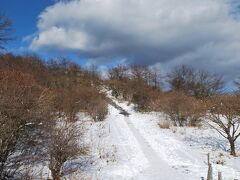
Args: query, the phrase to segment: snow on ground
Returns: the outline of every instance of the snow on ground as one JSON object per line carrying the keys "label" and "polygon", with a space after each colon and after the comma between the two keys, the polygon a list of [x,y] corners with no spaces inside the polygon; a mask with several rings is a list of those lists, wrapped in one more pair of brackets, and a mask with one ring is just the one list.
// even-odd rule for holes
{"label": "snow on ground", "polygon": [[[218,171],[222,172],[226,179],[240,179],[240,157],[234,157],[229,155],[229,145],[227,140],[225,139],[219,134],[214,130],[206,126],[204,126],[200,128],[173,128],[171,133],[169,134],[172,136],[178,137],[178,139],[182,141],[192,149],[196,150],[201,153],[204,154],[210,153],[210,159],[213,164],[213,171],[214,169],[216,175],[217,171]],[[237,144],[236,148],[238,153],[240,150],[240,142],[239,140],[235,143]]]}
{"label": "snow on ground", "polygon": [[[110,105],[109,106],[109,113],[105,121],[101,122],[93,122],[88,119],[85,125],[89,128],[85,138],[87,143],[91,149],[90,150],[90,155],[84,159],[79,158],[74,161],[68,163],[69,169],[74,171],[73,173],[65,175],[64,178],[69,179],[76,179],[109,180],[119,180],[136,179],[142,172],[145,168],[149,166],[149,163],[144,154],[139,146],[138,142],[126,123],[123,115],[119,114],[119,110]],[[86,119],[84,115],[78,119]],[[74,163],[77,166],[74,169]],[[82,167],[79,168],[80,163]]]}
{"label": "snow on ground", "polygon": [[91,148],[91,155],[94,162],[91,169],[85,169],[85,173],[84,177],[91,179],[102,180],[163,180],[167,179],[176,180],[185,180],[192,179],[187,175],[171,167],[162,157],[158,155],[158,152],[154,150],[148,142],[138,130],[131,122],[131,115],[128,117],[119,113],[121,112],[111,105],[109,105],[109,113],[105,121],[103,122],[92,123],[89,127],[89,131],[87,139],[89,139],[89,144]]}
{"label": "snow on ground", "polygon": [[[135,129],[136,129],[146,143],[151,147],[158,157],[165,161],[167,165],[175,169],[181,173],[189,176],[193,179],[201,179],[202,176],[206,178],[207,170],[207,153],[210,153],[211,159],[213,165],[214,177],[217,177],[218,170],[223,173],[223,179],[227,180],[240,179],[240,158],[238,157],[235,158],[229,155],[226,151],[228,147],[227,141],[221,137],[218,133],[213,130],[206,127],[198,128],[178,128],[174,127],[170,129],[160,129],[158,125],[159,121],[164,121],[165,117],[160,113],[141,113],[135,111],[133,105],[128,106],[126,102],[121,103],[116,100],[114,100],[117,104],[131,114],[127,120],[126,118],[127,123]],[[239,141],[237,143],[239,148]],[[165,178],[158,178],[161,179]]]}
{"label": "snow on ground", "polygon": [[[112,161],[110,166],[103,167],[103,169],[96,175],[96,179],[132,179],[142,172],[144,167],[148,166],[148,162],[140,148],[136,139],[132,133],[124,120],[124,116],[120,115],[118,110],[111,106],[109,106],[109,111],[110,113],[105,121],[108,125],[108,136],[106,140],[105,138],[104,149],[108,146],[115,147],[115,157],[114,161]],[[106,152],[112,150],[106,149]]]}
{"label": "snow on ground", "polygon": [[[183,176],[172,168],[162,159],[161,159],[139,132],[129,121],[131,116],[127,117],[122,115],[113,107],[111,107],[110,112],[111,115],[109,119],[111,130],[110,136],[114,142],[117,147],[119,154],[118,159],[119,158],[121,163],[115,167],[117,172],[119,171],[121,172],[118,177],[112,179],[154,179],[170,179],[177,180],[188,179],[187,177]],[[127,165],[127,171],[122,171]],[[116,112],[115,116],[112,112],[112,110]],[[123,159],[126,155],[128,159]]]}
{"label": "snow on ground", "polygon": [[[174,180],[193,179],[188,174],[180,172],[175,169],[170,165],[168,163],[163,155],[158,153],[160,152],[151,146],[153,145],[143,136],[145,136],[132,121],[137,113],[130,108],[130,110],[126,104],[118,104],[124,109],[125,109],[131,113],[129,117],[122,115],[119,110],[109,104],[109,115],[104,123],[105,129],[108,129],[108,132],[105,132],[105,140],[99,140],[106,142],[104,147],[109,149],[107,151],[111,152],[111,149],[107,147],[115,147],[115,160],[108,163],[101,163],[105,160],[99,162],[98,166],[100,167],[98,172],[95,174],[94,179],[120,179],[118,180],[127,179],[144,179],[161,180],[169,179]],[[150,120],[144,114],[140,114],[142,119]]]}
{"label": "snow on ground", "polygon": [[[207,166],[203,163],[199,162],[199,157],[192,155],[193,152],[189,153],[184,145],[184,144],[172,137],[170,137],[163,133],[157,124],[159,117],[157,114],[145,114],[137,112],[134,110],[133,106],[127,106],[126,103],[118,103],[118,105],[122,107],[130,113],[129,119],[126,119],[127,123],[137,131],[142,139],[140,141],[145,141],[152,150],[157,158],[161,159],[160,163],[164,163],[165,166],[172,168],[172,169],[176,175],[175,179],[180,174],[184,175],[184,179],[188,179],[188,177],[194,179],[200,179],[206,174],[207,170]],[[163,177],[158,177],[158,179],[166,179]],[[155,166],[161,166],[161,164],[155,164]],[[199,172],[199,169],[202,169],[203,172]],[[191,167],[193,171],[189,172]]]}
{"label": "snow on ground", "polygon": [[[86,143],[89,144],[90,150],[89,156],[81,157],[72,161],[66,162],[63,170],[64,174],[64,179],[109,180],[195,180],[199,180],[203,177],[206,178],[207,170],[207,158],[206,154],[210,153],[213,166],[214,176],[216,180],[218,170],[222,172],[224,180],[240,180],[240,157],[235,158],[228,155],[228,145],[226,140],[225,140],[213,130],[206,127],[196,128],[182,128],[172,127],[169,129],[161,129],[158,125],[159,121],[164,121],[165,117],[160,113],[144,113],[136,112],[133,105],[128,105],[127,102],[120,102],[108,95],[115,103],[131,115],[125,116],[117,109],[113,106],[109,104],[109,113],[105,121],[101,122],[94,122],[87,116],[83,113],[79,113],[80,124],[84,120],[87,131],[85,138]],[[51,173],[45,165],[44,171],[48,178]],[[240,142],[238,141],[238,147],[240,147]]]}

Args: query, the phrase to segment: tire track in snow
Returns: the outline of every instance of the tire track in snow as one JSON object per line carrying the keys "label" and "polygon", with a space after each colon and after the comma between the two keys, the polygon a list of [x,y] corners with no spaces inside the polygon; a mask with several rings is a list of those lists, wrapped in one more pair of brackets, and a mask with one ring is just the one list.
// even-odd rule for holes
{"label": "tire track in snow", "polygon": [[110,105],[109,106],[111,113],[107,116],[107,121],[109,125],[109,143],[110,143],[117,147],[116,161],[117,162],[105,167],[98,176],[100,180],[134,180],[140,178],[136,178],[148,165],[148,161],[145,157],[140,147],[138,142],[127,124],[124,119],[124,118],[117,109]]}
{"label": "tire track in snow", "polygon": [[134,126],[130,121],[131,116],[130,114],[130,117],[125,117],[125,121],[126,121],[130,129],[139,143],[143,152],[145,156],[149,162],[150,166],[143,172],[143,178],[154,180],[167,180],[165,179],[174,180],[186,180],[187,178],[183,176],[183,175],[176,171],[168,165],[165,161],[160,158],[156,152],[152,149],[148,143],[140,133]]}
{"label": "tire track in snow", "polygon": [[[124,119],[130,130],[138,142],[143,153],[146,158],[149,162],[149,167],[148,165],[141,175],[140,173],[137,179],[145,180],[149,179],[150,180],[167,180],[165,179],[174,180],[187,180],[188,178],[184,175],[175,170],[171,167],[162,159],[158,156],[158,155],[151,147],[141,134],[134,126],[131,122],[130,120],[131,116],[132,115],[114,102],[112,101],[111,103],[115,108],[119,110],[121,115],[125,117]],[[125,114],[126,113],[122,114],[121,112],[123,111],[127,113]]]}

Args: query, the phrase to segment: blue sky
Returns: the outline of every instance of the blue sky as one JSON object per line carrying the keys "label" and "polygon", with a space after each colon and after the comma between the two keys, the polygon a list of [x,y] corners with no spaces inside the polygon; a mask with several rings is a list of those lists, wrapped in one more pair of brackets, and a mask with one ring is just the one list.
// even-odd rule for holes
{"label": "blue sky", "polygon": [[26,48],[28,47],[28,43],[23,41],[23,38],[36,32],[37,31],[37,27],[36,26],[38,17],[40,13],[41,12],[47,7],[55,3],[51,0],[0,0],[0,10],[4,12],[12,21],[13,23],[14,35],[16,38],[16,40],[9,42],[9,43],[6,48],[10,51],[12,52],[19,53],[24,51],[26,51],[21,48]]}

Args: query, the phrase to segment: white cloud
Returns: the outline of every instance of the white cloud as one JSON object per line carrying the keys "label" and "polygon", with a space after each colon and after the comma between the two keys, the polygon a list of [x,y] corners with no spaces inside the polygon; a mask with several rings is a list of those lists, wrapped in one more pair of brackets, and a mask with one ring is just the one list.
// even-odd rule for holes
{"label": "white cloud", "polygon": [[59,47],[60,49],[67,50],[75,50],[82,49],[84,50],[87,46],[88,41],[87,34],[82,33],[84,32],[73,30],[75,29],[67,29],[60,27],[53,26],[39,34],[37,38],[33,38],[31,46],[32,49],[38,49],[40,44],[40,46],[46,46]]}
{"label": "white cloud", "polygon": [[75,52],[85,58],[101,62],[113,59],[126,59],[130,62],[151,65],[161,63],[163,67],[170,67],[179,63],[189,64],[210,69],[214,69],[218,72],[227,73],[231,76],[235,75],[240,67],[240,21],[229,13],[232,12],[231,5],[228,0],[132,0],[78,0],[66,2],[59,2],[48,8],[39,16],[38,27],[38,35],[34,37],[29,48],[36,50],[43,48],[58,51],[66,51]]}

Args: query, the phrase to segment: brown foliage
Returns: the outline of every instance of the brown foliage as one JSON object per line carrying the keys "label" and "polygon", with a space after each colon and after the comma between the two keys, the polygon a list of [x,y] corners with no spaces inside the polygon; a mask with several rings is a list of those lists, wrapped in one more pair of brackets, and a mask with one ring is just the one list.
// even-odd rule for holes
{"label": "brown foliage", "polygon": [[[107,112],[107,104],[104,95],[100,94],[98,90],[98,86],[101,82],[97,73],[92,70],[84,70],[76,64],[63,59],[46,63],[36,56],[15,56],[10,54],[6,54],[0,56],[0,143],[0,179],[4,179],[9,172],[12,174],[17,171],[17,164],[21,165],[25,161],[24,158],[26,153],[30,154],[28,159],[35,159],[35,155],[40,154],[45,155],[41,157],[47,157],[46,146],[51,138],[50,127],[55,127],[55,122],[58,114],[67,119],[71,122],[77,120],[76,115],[79,111],[83,111],[91,115],[95,121],[104,119]],[[17,152],[17,156],[13,156]]]}
{"label": "brown foliage", "polygon": [[68,60],[63,58],[55,60],[48,61],[47,63],[47,68],[49,75],[49,82],[48,86],[58,89],[59,88],[70,89],[81,86],[84,87],[92,87],[92,86],[96,87],[101,84],[101,81],[99,75],[95,69],[86,70],[82,69],[79,65]]}
{"label": "brown foliage", "polygon": [[15,164],[9,161],[12,154],[17,150],[24,152],[27,146],[31,145],[34,146],[38,143],[39,138],[44,135],[40,129],[47,126],[52,111],[51,106],[52,99],[51,92],[47,89],[43,88],[36,83],[34,79],[31,75],[16,71],[6,70],[0,69],[0,125],[1,123],[0,132],[0,173],[1,179],[4,179],[6,175],[6,167],[8,167],[8,170],[12,168],[16,168],[16,163],[14,167],[9,167],[9,164]]}
{"label": "brown foliage", "polygon": [[16,71],[23,72],[27,74],[30,74],[39,85],[46,86],[46,85],[48,82],[48,77],[49,75],[47,70],[42,60],[36,56],[32,55],[21,56],[17,56],[10,54],[5,54],[0,56],[0,66],[1,68],[6,70],[7,69]]}
{"label": "brown foliage", "polygon": [[55,106],[60,115],[61,116],[66,117],[69,122],[73,122],[77,120],[76,115],[80,110],[82,105],[81,99],[81,95],[78,89],[62,89],[56,91]]}
{"label": "brown foliage", "polygon": [[151,102],[159,96],[160,92],[158,89],[155,89],[143,86],[136,86],[136,88],[134,92],[133,93],[132,102],[138,105],[138,110],[147,111],[152,111]]}
{"label": "brown foliage", "polygon": [[97,93],[93,94],[92,94],[91,98],[90,98],[88,103],[86,104],[87,108],[86,108],[89,115],[92,117],[94,121],[103,121],[105,118],[108,112],[108,104],[104,96]]}
{"label": "brown foliage", "polygon": [[55,101],[55,106],[58,112],[60,112],[60,115],[64,115],[71,122],[73,122],[77,120],[76,116],[78,112],[85,112],[90,115],[93,119],[95,121],[103,121],[108,111],[107,103],[105,98],[104,95],[99,93],[96,89],[92,88],[85,88],[77,87],[73,89],[65,89],[57,90]]}
{"label": "brown foliage", "polygon": [[131,101],[132,99],[134,89],[132,87],[132,82],[126,79],[126,80],[123,81],[113,80],[106,81],[108,82],[106,84],[109,86],[112,91],[112,95],[117,98],[126,100]]}
{"label": "brown foliage", "polygon": [[203,105],[201,101],[196,100],[195,98],[186,96],[184,93],[180,92],[170,92],[172,93],[167,93],[163,94],[158,98],[154,101],[152,102],[152,106],[154,110],[159,111],[166,113],[176,126],[183,126],[187,125],[192,126],[197,126],[204,115],[205,114],[205,110]]}

